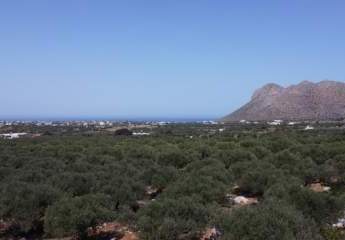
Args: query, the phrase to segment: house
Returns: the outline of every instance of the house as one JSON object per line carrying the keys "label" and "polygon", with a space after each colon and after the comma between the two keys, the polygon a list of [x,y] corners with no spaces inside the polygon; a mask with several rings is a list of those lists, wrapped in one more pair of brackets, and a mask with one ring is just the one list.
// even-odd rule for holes
{"label": "house", "polygon": [[133,132],[133,135],[136,136],[147,136],[152,134],[145,132],[140,131],[142,132]]}
{"label": "house", "polygon": [[268,125],[275,126],[281,125],[283,122],[283,120],[275,120],[271,122],[267,122]]}
{"label": "house", "polygon": [[315,128],[313,126],[307,125],[304,130],[313,130]]}
{"label": "house", "polygon": [[28,134],[26,133],[7,133],[3,134],[0,134],[0,137],[4,139],[16,139],[24,136]]}
{"label": "house", "polygon": [[245,119],[238,121],[243,124],[250,124],[250,121],[244,120]]}

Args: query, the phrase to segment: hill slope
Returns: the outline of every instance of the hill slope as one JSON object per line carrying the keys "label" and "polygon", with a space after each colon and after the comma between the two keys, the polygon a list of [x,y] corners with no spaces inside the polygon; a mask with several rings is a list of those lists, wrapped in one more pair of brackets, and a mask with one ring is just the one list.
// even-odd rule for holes
{"label": "hill slope", "polygon": [[239,109],[223,118],[222,121],[239,121],[243,119],[251,121],[270,120],[278,119],[285,120],[320,120],[337,119],[345,117],[345,83],[333,81],[322,81],[318,83],[313,83],[308,81],[304,81],[299,84],[290,86],[285,88],[276,84],[268,84],[256,91],[253,95],[249,103],[246,104]]}

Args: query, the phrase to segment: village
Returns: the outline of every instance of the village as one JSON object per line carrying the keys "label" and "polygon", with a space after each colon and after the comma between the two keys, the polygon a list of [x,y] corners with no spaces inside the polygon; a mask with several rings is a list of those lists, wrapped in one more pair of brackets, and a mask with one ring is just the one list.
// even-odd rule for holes
{"label": "village", "polygon": [[[120,121],[98,120],[64,121],[10,121],[2,120],[0,123],[0,139],[35,138],[44,135],[56,133],[59,134],[84,133],[92,134],[103,133],[107,133],[124,134],[136,136],[148,136],[155,133],[159,130],[170,127],[175,128],[193,125],[194,129],[205,134],[215,134],[219,133],[233,131],[237,129],[260,129],[265,130],[284,129],[313,130],[316,128],[320,129],[337,130],[345,129],[345,123],[343,120],[335,121],[288,121],[281,120],[265,121],[253,121],[241,120],[238,122],[218,122],[210,120],[204,121],[194,121],[190,122],[178,121]],[[121,133],[125,128],[131,132]]]}

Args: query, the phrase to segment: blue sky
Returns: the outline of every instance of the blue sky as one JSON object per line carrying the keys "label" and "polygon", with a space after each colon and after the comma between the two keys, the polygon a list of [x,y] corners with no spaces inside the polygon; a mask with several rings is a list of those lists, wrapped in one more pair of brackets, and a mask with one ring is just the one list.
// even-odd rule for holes
{"label": "blue sky", "polygon": [[0,118],[33,117],[165,117],[197,118],[208,117],[222,117],[249,100],[253,91],[264,84],[274,82],[286,86],[306,79],[316,81],[327,79],[345,81],[345,1],[303,0],[288,0],[284,1],[270,0],[243,0],[239,1],[223,0],[105,0],[99,1],[57,0],[53,1],[39,0],[22,1],[16,0],[2,0],[0,4]]}

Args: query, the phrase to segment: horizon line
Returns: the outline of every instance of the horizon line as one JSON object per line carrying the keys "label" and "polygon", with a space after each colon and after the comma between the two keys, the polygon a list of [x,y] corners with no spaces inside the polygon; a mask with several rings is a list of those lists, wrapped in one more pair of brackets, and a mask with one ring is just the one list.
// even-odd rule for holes
{"label": "horizon line", "polygon": [[216,120],[222,117],[216,116],[185,116],[187,117],[179,116],[87,116],[83,116],[0,116],[0,120],[17,121],[49,121],[70,120],[74,121],[83,120],[107,120],[130,121],[178,121],[176,120],[183,121],[193,121],[212,120]]}

